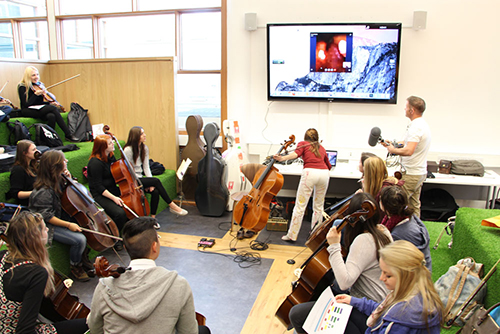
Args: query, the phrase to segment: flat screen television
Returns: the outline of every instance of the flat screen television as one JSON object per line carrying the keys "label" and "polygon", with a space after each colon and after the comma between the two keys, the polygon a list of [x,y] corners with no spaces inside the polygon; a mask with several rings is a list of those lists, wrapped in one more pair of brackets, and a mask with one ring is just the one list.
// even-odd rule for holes
{"label": "flat screen television", "polygon": [[360,102],[397,104],[397,95],[402,23],[353,23],[291,24],[267,24],[267,87],[268,101],[293,100],[302,101]]}

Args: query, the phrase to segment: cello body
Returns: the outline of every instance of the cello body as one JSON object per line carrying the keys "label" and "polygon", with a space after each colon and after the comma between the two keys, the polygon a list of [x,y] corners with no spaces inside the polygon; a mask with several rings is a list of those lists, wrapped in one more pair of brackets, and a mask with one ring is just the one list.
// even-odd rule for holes
{"label": "cello body", "polygon": [[[80,226],[87,229],[119,237],[119,232],[115,223],[93,199],[87,191],[87,189],[81,184],[72,180],[64,175],[67,183],[61,198],[61,204],[63,209],[72,217],[74,217]],[[101,252],[114,246],[116,242],[114,239],[100,235],[83,231],[84,235],[86,236],[88,245],[95,250]]]}
{"label": "cello body", "polygon": [[121,158],[115,162],[111,164],[111,172],[115,181],[119,187],[121,193],[120,197],[128,208],[134,212],[131,212],[125,208],[124,209],[128,218],[132,219],[138,216],[149,216],[150,212],[149,202],[147,201],[141,181],[136,176],[131,164],[128,160],[120,144],[113,134],[109,133],[109,126],[105,125],[103,128],[104,133],[110,136],[118,146],[121,153]]}
{"label": "cello body", "polygon": [[219,136],[220,131],[216,123],[214,122],[206,125],[204,132],[204,136],[207,143],[207,155],[201,159],[198,165],[198,185],[195,194],[195,201],[198,209],[201,214],[207,216],[221,216],[225,211],[229,197],[229,193],[225,181],[227,171],[226,164],[214,146],[215,142]]}
{"label": "cello body", "polygon": [[[255,176],[253,182],[253,186],[249,193],[242,198],[235,206],[233,212],[233,219],[242,227],[255,232],[259,232],[266,226],[269,216],[271,201],[282,188],[284,181],[283,177],[274,166],[274,157],[267,167],[262,167]],[[291,135],[288,140],[281,147],[277,154],[280,154],[282,150],[293,144],[295,140],[295,136]]]}

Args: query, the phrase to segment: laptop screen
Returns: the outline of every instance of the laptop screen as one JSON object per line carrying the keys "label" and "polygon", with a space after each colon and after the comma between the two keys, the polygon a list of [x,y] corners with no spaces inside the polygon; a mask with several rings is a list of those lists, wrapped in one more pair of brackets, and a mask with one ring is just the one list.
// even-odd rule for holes
{"label": "laptop screen", "polygon": [[327,155],[331,165],[334,167],[336,166],[337,158],[337,151],[333,150],[326,150]]}

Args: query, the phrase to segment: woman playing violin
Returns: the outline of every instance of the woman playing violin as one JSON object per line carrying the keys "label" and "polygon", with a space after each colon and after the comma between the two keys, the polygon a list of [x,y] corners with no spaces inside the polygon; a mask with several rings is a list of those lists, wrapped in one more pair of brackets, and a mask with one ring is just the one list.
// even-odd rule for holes
{"label": "woman playing violin", "polygon": [[[106,212],[113,220],[120,231],[128,220],[125,212],[123,209],[124,202],[120,197],[120,190],[116,184],[111,172],[111,164],[116,161],[114,154],[114,144],[110,136],[106,135],[98,135],[94,140],[93,148],[88,165],[87,177],[89,182],[89,188],[93,198],[104,208]],[[115,246],[116,251],[123,248],[121,240]]]}
{"label": "woman playing violin", "polygon": [[86,248],[87,241],[78,224],[69,221],[70,217],[62,210],[61,200],[63,179],[62,173],[70,174],[66,165],[67,161],[62,151],[48,150],[41,158],[37,178],[34,184],[34,189],[29,198],[29,210],[40,213],[49,228],[49,243],[54,240],[70,246],[70,260],[71,274],[76,280],[88,282],[89,278],[85,270],[93,269],[92,263],[86,258],[82,256]]}
{"label": "woman playing violin", "polygon": [[146,135],[143,128],[138,126],[135,126],[130,129],[127,142],[124,148],[124,151],[134,168],[136,175],[142,183],[146,192],[150,192],[152,196],[151,205],[151,216],[155,218],[160,195],[169,206],[170,212],[182,216],[187,215],[188,212],[184,209],[182,209],[171,200],[161,182],[158,178],[153,177],[149,165],[149,150],[146,144]]}
{"label": "woman playing violin", "polygon": [[36,145],[30,140],[20,140],[17,144],[15,161],[12,167],[10,177],[10,189],[8,193],[8,197],[16,199],[18,203],[24,206],[28,206],[29,202],[29,196],[31,195],[37,172],[37,161],[35,158],[35,153],[37,152]]}
{"label": "woman playing violin", "polygon": [[[52,102],[48,102],[44,97],[47,93],[44,88],[43,83],[39,82],[40,78],[38,70],[32,66],[28,66],[25,70],[23,78],[18,85],[18,90],[21,106],[21,117],[39,118],[47,121],[47,124],[55,130],[56,122],[65,134],[67,140],[76,142],[80,141],[76,137],[72,136],[70,131],[64,120],[60,114],[60,105],[52,98]],[[43,106],[38,109],[34,106]]]}
{"label": "woman playing violin", "polygon": [[0,333],[57,333],[61,334],[70,333],[74,334],[85,333],[88,329],[85,318],[60,322],[52,324],[40,324],[37,320],[43,297],[49,295],[54,289],[53,269],[50,263],[49,256],[46,245],[48,238],[48,230],[41,215],[27,211],[22,211],[10,221],[7,233],[8,250],[0,251]]}
{"label": "woman playing violin", "polygon": [[[346,215],[352,214],[362,208],[362,203],[366,200],[370,200],[377,209],[373,216],[364,221],[359,221],[353,226],[347,224],[343,230],[345,247],[348,252],[346,262],[342,257],[340,244],[341,234],[336,227],[332,227],[327,236],[329,260],[335,279],[332,289],[335,295],[349,289],[350,295],[360,298],[365,297],[378,302],[382,301],[389,291],[379,279],[381,272],[378,260],[378,250],[393,241],[389,231],[383,226],[379,224],[380,214],[377,204],[371,195],[364,193],[354,195],[347,210]],[[290,311],[289,318],[297,333],[305,333],[302,327],[315,302],[308,302],[296,305]],[[361,323],[366,323],[367,316],[354,309],[350,317],[361,318]]]}

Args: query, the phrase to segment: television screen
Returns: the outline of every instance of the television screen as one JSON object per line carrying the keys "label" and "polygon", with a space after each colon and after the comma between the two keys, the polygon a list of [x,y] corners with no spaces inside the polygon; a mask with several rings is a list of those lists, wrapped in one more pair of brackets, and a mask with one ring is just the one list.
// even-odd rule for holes
{"label": "television screen", "polygon": [[401,34],[401,23],[328,23],[326,24],[267,24],[268,100],[321,100],[335,102],[366,102],[396,104]]}

